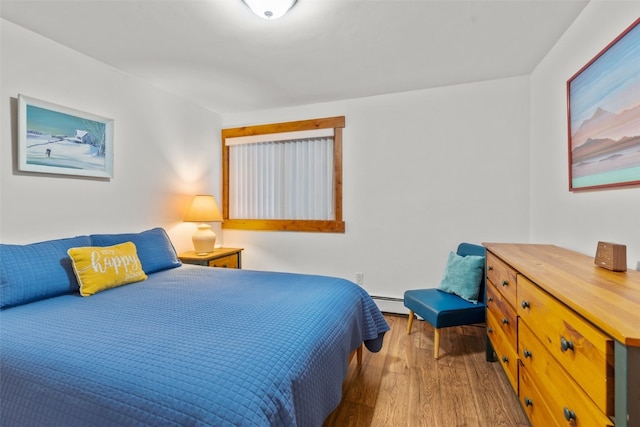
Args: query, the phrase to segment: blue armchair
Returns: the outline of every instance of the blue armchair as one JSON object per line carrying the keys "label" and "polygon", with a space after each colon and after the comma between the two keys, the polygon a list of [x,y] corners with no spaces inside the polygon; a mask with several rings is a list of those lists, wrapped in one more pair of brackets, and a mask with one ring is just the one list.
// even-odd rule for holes
{"label": "blue armchair", "polygon": [[[456,295],[436,289],[427,289],[407,290],[404,295],[404,305],[410,310],[407,327],[407,334],[411,334],[412,323],[416,314],[435,327],[434,339],[434,358],[439,359],[440,332],[441,328],[480,323],[485,322],[486,318],[484,297],[486,276],[483,270],[477,305]],[[485,247],[468,243],[461,243],[458,247],[456,253],[461,256],[475,255],[480,256],[485,256]]]}

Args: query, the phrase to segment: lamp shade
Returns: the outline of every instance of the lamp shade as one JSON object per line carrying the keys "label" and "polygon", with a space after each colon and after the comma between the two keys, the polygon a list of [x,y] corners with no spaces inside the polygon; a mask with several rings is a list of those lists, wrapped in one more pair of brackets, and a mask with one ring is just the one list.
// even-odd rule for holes
{"label": "lamp shade", "polygon": [[286,14],[291,7],[295,4],[297,0],[243,0],[252,11],[258,16],[264,19],[271,19],[269,20],[277,19]]}
{"label": "lamp shade", "polygon": [[193,200],[189,209],[184,218],[184,222],[221,222],[223,218],[215,199],[212,195],[196,195]]}

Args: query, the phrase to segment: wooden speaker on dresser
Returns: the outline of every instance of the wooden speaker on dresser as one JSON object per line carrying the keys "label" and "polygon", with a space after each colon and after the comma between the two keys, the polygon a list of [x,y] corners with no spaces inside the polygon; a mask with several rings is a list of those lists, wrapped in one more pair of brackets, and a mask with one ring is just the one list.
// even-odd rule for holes
{"label": "wooden speaker on dresser", "polygon": [[606,269],[618,272],[622,272],[627,270],[626,261],[626,246],[621,244],[605,242],[598,242],[595,258],[595,264]]}

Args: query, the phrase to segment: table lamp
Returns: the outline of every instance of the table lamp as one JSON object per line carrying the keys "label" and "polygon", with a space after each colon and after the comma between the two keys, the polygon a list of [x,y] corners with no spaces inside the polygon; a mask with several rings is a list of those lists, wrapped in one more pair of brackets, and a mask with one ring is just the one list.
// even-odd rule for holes
{"label": "table lamp", "polygon": [[195,222],[199,223],[197,227],[198,229],[192,237],[195,252],[199,255],[205,255],[214,251],[216,236],[209,225],[204,222],[222,222],[223,218],[215,199],[212,195],[196,195],[193,200],[189,209],[184,218],[184,222]]}

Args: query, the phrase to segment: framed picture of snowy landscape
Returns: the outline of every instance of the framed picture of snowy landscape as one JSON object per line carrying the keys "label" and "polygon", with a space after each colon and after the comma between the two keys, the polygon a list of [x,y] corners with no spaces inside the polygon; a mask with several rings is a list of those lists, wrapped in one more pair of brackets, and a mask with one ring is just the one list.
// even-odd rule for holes
{"label": "framed picture of snowy landscape", "polygon": [[18,98],[19,117],[18,132],[18,163],[20,171],[104,178],[111,178],[113,174],[113,120],[25,96],[20,94]]}
{"label": "framed picture of snowy landscape", "polygon": [[569,134],[569,191],[635,185],[640,185],[640,19],[638,19],[610,44],[567,82]]}

